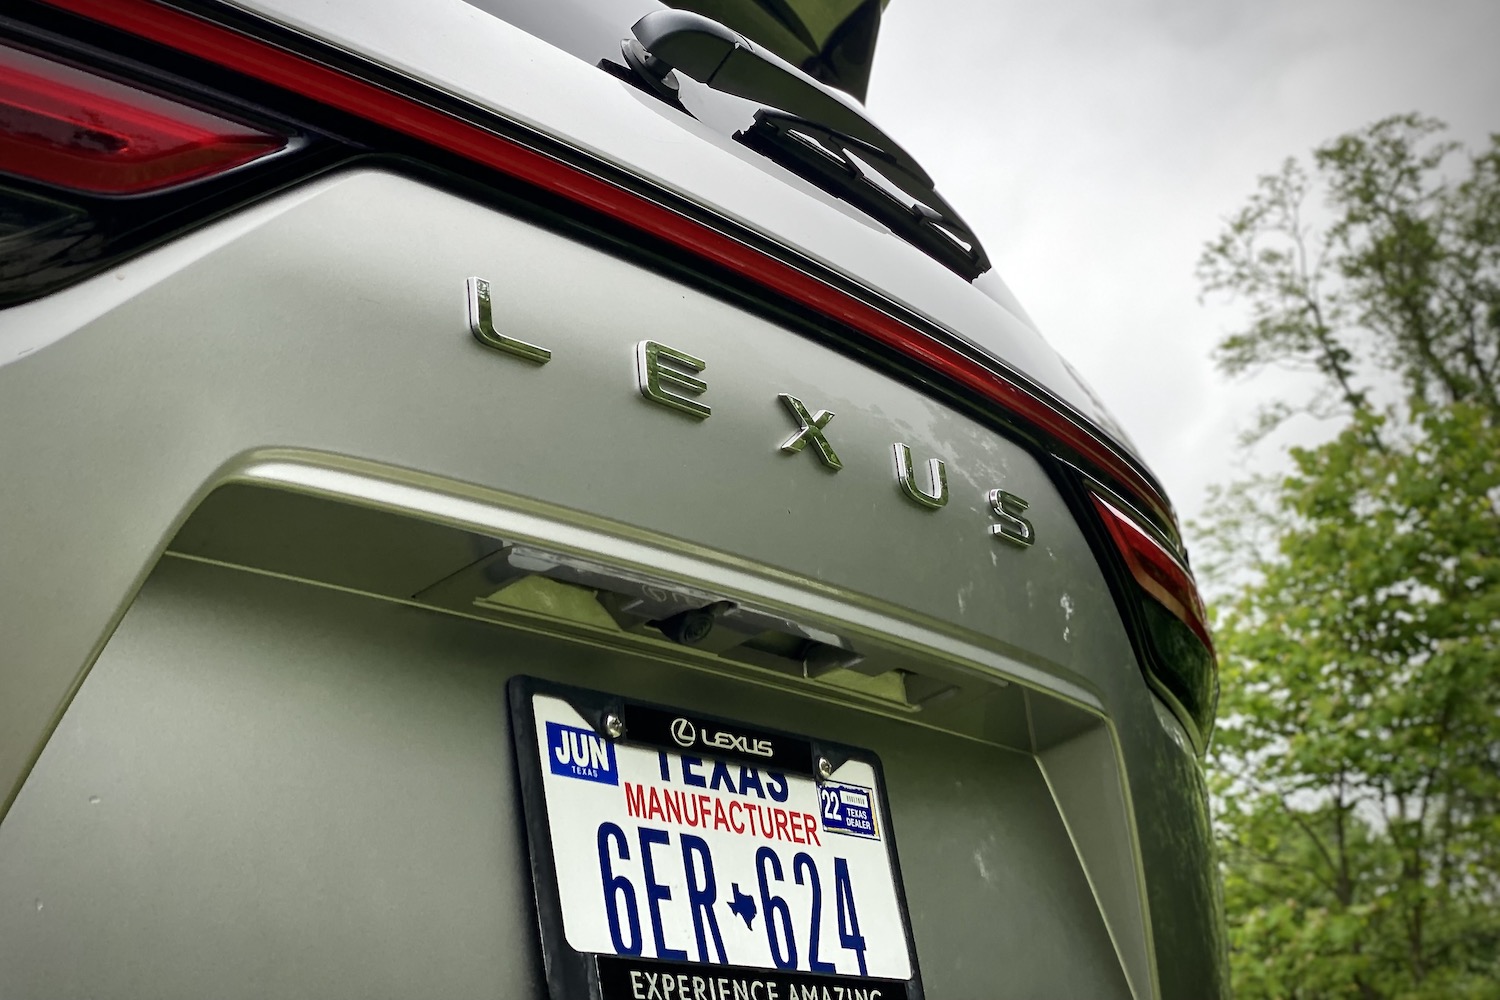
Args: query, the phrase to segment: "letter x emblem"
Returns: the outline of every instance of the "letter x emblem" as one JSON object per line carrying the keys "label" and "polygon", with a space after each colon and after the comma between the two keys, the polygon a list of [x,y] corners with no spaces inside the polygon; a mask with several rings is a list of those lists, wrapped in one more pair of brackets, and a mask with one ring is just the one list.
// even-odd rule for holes
{"label": "letter x emblem", "polygon": [[801,429],[782,444],[779,450],[791,454],[799,453],[810,441],[814,446],[818,457],[829,469],[838,470],[842,468],[842,464],[836,453],[823,434],[823,429],[836,415],[828,410],[822,410],[812,416],[802,402],[794,396],[783,393],[777,396],[798,422]]}

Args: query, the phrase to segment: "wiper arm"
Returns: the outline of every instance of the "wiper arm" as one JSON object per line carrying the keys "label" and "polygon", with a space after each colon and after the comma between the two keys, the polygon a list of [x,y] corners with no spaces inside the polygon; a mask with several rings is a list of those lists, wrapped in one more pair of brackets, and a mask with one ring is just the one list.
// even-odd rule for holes
{"label": "wiper arm", "polygon": [[[660,91],[675,98],[675,83],[668,78],[673,69],[713,89],[763,105],[752,126],[736,135],[739,140],[835,196],[848,201],[890,226],[898,234],[970,280],[989,268],[989,261],[971,230],[935,190],[934,182],[910,154],[868,118],[854,100],[816,81],[796,67],[712,19],[689,11],[666,9],[647,14],[632,27],[633,41],[627,38],[623,53],[632,68]],[[891,186],[912,200],[907,204],[888,190]],[[886,184],[873,179],[861,164],[874,171]]]}
{"label": "wiper arm", "polygon": [[656,64],[653,70],[658,77],[673,69],[715,90],[740,97],[820,124],[865,143],[887,150],[902,163],[903,169],[929,188],[933,183],[917,163],[867,117],[856,101],[822,84],[767,49],[758,46],[731,29],[707,17],[685,10],[663,9],[642,17],[631,29],[641,51],[634,54]]}
{"label": "wiper arm", "polygon": [[992,266],[977,238],[953,208],[930,186],[923,187],[901,172],[882,150],[796,116],[764,110],[757,112],[753,126],[736,134],[735,138],[831,194],[850,203],[887,225],[892,231],[966,279],[972,281]]}

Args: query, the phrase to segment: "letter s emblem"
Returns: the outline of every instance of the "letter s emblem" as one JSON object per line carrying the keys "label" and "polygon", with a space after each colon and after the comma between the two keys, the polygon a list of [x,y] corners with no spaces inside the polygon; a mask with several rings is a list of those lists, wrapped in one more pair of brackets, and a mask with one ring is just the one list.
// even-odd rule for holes
{"label": "letter s emblem", "polygon": [[988,492],[986,498],[991,510],[1000,520],[998,524],[991,525],[989,529],[990,533],[1023,547],[1030,547],[1035,542],[1035,531],[1030,521],[1022,515],[1029,507],[1029,503],[1021,497],[1002,489],[993,489]]}

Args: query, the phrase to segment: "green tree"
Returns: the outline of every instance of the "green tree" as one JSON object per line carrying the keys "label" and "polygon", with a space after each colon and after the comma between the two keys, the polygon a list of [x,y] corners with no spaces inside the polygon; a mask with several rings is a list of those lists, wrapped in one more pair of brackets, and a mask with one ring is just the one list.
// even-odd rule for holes
{"label": "green tree", "polygon": [[[1211,515],[1208,539],[1238,581],[1215,603],[1224,691],[1211,759],[1236,989],[1242,998],[1500,997],[1500,403],[1495,392],[1500,336],[1500,135],[1469,161],[1463,180],[1447,179],[1458,146],[1442,140],[1442,124],[1410,114],[1385,120],[1315,150],[1311,171],[1293,160],[1269,178],[1204,253],[1199,270],[1206,290],[1226,292],[1248,303],[1251,322],[1219,345],[1218,362],[1229,373],[1250,373],[1268,365],[1304,366],[1320,374],[1323,391],[1311,401],[1267,407],[1261,425],[1270,427],[1301,409],[1345,419],[1343,431],[1323,446],[1293,451],[1293,475],[1224,492]],[[1372,400],[1394,387],[1403,401],[1380,409]]]}

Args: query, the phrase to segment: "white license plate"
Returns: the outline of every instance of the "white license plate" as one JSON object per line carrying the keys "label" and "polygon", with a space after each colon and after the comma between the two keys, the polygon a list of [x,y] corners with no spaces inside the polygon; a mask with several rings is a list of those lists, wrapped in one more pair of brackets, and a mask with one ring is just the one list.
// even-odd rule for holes
{"label": "white license plate", "polygon": [[[828,996],[890,998],[920,995],[878,764],[873,755],[844,747],[829,778],[813,779],[817,751],[811,741],[659,708],[616,701],[612,716],[626,725],[623,738],[611,739],[578,709],[578,697],[529,690],[515,715],[527,715],[536,757],[522,753],[521,768],[533,767],[535,780],[522,780],[545,803],[543,824],[527,802],[544,939],[560,930],[567,947],[549,957],[595,960],[588,991],[604,997],[675,1000],[824,996],[823,986],[838,985]],[[554,996],[566,995],[565,983],[553,983]],[[803,759],[802,774],[786,765]],[[549,850],[537,852],[542,835]]]}

